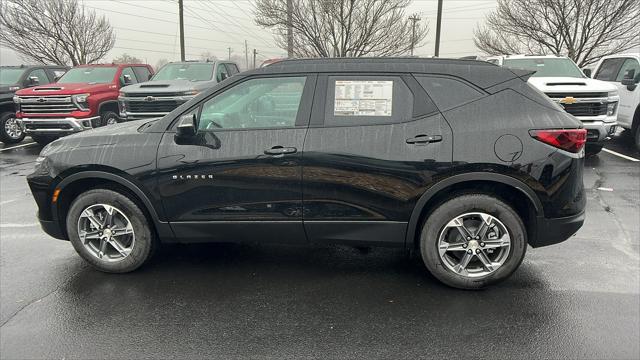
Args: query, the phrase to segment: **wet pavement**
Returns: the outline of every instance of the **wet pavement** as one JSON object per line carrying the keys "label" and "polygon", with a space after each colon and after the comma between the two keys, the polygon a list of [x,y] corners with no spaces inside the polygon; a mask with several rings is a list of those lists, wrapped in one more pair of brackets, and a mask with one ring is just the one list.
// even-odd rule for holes
{"label": "wet pavement", "polygon": [[[252,357],[285,358],[420,358],[639,358],[640,316],[640,164],[606,152],[586,160],[584,179],[588,198],[586,225],[574,237],[559,245],[529,250],[521,267],[509,280],[483,291],[460,291],[443,286],[427,272],[420,260],[408,258],[402,250],[373,248],[369,253],[346,247],[312,248],[254,244],[166,246],[150,264],[131,274],[109,275],[96,272],[82,262],[68,242],[51,239],[40,230],[34,214],[37,209],[25,182],[40,149],[36,144],[0,152],[0,358],[241,358]],[[606,147],[616,152],[640,159],[629,138],[622,134]]]}

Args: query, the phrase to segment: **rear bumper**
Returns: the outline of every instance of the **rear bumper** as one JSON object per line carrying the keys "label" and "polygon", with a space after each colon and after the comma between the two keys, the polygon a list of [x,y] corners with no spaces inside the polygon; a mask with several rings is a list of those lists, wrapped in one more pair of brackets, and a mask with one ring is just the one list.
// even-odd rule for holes
{"label": "rear bumper", "polygon": [[18,119],[24,132],[28,134],[45,135],[62,135],[79,132],[93,128],[92,121],[98,119],[99,115],[95,117],[81,118],[68,117],[64,118],[22,118]]}
{"label": "rear bumper", "polygon": [[538,217],[536,229],[536,234],[533,239],[529,239],[529,243],[533,248],[556,244],[564,241],[568,239],[576,233],[581,228],[584,223],[585,217],[585,213],[584,209],[581,213],[567,217],[555,218],[550,218]]}

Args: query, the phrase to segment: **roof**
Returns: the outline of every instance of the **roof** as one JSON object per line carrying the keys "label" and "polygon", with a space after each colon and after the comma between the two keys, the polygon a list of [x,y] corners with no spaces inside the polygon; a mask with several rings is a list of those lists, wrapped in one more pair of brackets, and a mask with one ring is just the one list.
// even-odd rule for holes
{"label": "roof", "polygon": [[146,64],[126,63],[111,63],[109,64],[84,64],[73,66],[76,67],[119,67],[138,66],[150,66]]}
{"label": "roof", "polygon": [[60,65],[44,65],[40,64],[32,65],[27,65],[23,64],[21,65],[4,65],[0,66],[0,68],[21,68],[25,69],[37,67],[44,68],[68,68],[68,66]]}
{"label": "roof", "polygon": [[343,72],[380,73],[389,73],[438,74],[456,76],[467,80],[479,86],[485,88],[512,79],[516,76],[512,71],[484,61],[461,59],[433,58],[383,58],[364,57],[360,58],[332,58],[310,59],[295,59],[283,60],[265,67],[243,73],[243,75],[262,74],[295,73],[339,73]]}
{"label": "roof", "polygon": [[552,55],[533,55],[521,54],[517,54],[515,55],[505,55],[491,56],[487,58],[490,59],[494,59],[498,58],[507,59],[514,59],[535,58],[567,58],[566,56]]}

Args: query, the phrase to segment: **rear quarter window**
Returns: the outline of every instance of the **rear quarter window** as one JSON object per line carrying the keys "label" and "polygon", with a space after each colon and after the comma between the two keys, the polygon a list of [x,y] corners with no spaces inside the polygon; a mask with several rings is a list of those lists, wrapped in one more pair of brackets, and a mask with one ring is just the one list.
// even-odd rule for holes
{"label": "rear quarter window", "polygon": [[451,78],[436,76],[415,76],[420,84],[441,111],[444,111],[456,107],[483,97],[485,94],[464,81]]}

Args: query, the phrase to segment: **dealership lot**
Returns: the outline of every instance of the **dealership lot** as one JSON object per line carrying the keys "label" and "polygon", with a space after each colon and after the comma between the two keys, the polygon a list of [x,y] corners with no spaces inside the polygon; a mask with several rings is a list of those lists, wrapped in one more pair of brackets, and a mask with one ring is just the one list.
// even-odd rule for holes
{"label": "dealership lot", "polygon": [[586,160],[584,179],[588,198],[586,223],[575,237],[559,245],[529,250],[521,268],[507,281],[483,291],[473,292],[449,289],[428,274],[419,259],[408,259],[403,251],[387,249],[358,250],[344,247],[319,248],[289,247],[260,244],[259,234],[254,244],[174,246],[165,247],[152,263],[133,273],[124,275],[107,275],[94,271],[81,261],[69,243],[51,239],[40,230],[34,214],[36,207],[25,182],[41,147],[29,142],[0,149],[0,358],[72,358],[263,357],[286,358],[317,357],[328,358],[414,357],[540,358],[640,358],[638,342],[640,310],[640,161],[640,154],[632,148],[630,139],[622,133],[607,145],[607,151]]}

